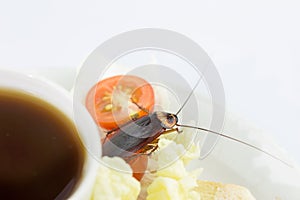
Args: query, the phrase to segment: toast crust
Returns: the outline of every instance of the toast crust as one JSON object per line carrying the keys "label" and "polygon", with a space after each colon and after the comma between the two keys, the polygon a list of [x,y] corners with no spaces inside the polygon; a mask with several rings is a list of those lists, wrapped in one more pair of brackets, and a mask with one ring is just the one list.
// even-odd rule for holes
{"label": "toast crust", "polygon": [[216,182],[199,180],[197,181],[198,185],[195,191],[199,191],[201,194],[201,200],[255,200],[255,199],[247,188],[237,185],[231,184],[227,184]]}

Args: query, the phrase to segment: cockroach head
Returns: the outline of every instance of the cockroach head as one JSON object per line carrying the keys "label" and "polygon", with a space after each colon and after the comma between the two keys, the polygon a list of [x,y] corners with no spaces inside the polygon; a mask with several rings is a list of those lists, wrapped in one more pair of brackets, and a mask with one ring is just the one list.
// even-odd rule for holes
{"label": "cockroach head", "polygon": [[157,118],[161,121],[161,125],[165,128],[167,129],[171,129],[177,124],[178,120],[177,116],[174,114],[163,112],[156,112]]}

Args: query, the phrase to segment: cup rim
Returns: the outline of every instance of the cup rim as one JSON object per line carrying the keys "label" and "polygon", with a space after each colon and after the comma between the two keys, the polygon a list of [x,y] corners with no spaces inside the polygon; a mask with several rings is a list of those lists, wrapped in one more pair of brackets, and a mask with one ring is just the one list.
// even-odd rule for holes
{"label": "cup rim", "polygon": [[[48,79],[35,75],[18,72],[10,70],[6,70],[0,69],[0,88],[8,89],[12,89],[26,93],[34,96],[50,104],[65,114],[66,117],[69,118],[76,128],[79,136],[83,143],[87,143],[86,136],[82,131],[78,129],[73,116],[73,102],[72,95],[66,90],[57,84]],[[85,159],[82,171],[82,175],[80,180],[75,187],[74,191],[67,199],[85,199],[90,197],[92,192],[94,182],[95,182],[97,168],[97,163],[93,157],[90,154],[87,148],[84,148],[85,154]],[[101,151],[99,151],[97,156],[101,156]],[[95,142],[94,146],[99,144]],[[99,134],[92,134],[97,136]],[[88,141],[95,141],[93,139]]]}

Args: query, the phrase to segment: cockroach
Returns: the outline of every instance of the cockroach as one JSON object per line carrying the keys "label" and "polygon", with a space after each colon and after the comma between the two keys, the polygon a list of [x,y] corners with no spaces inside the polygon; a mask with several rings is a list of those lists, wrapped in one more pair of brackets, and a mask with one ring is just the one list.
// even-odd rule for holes
{"label": "cockroach", "polygon": [[251,144],[224,134],[211,130],[204,128],[188,125],[178,124],[178,115],[184,107],[190,98],[201,79],[199,79],[191,91],[183,104],[180,108],[175,114],[161,111],[157,111],[150,113],[139,105],[134,102],[138,107],[148,113],[148,114],[142,117],[128,122],[122,125],[118,128],[114,130],[108,132],[106,137],[103,141],[102,148],[102,152],[103,156],[108,156],[112,157],[115,156],[121,157],[127,161],[129,161],[137,155],[155,151],[157,147],[157,142],[160,135],[167,133],[171,131],[175,131],[180,132],[178,127],[182,127],[196,129],[208,132],[228,139],[242,144],[266,154],[277,160],[278,160],[287,165],[290,166],[289,164],[279,158],[264,150]]}

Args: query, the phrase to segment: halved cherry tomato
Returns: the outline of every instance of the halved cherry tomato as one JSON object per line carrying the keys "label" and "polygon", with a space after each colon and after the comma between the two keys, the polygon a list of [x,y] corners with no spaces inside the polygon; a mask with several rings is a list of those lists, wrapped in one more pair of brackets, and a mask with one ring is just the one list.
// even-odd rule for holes
{"label": "halved cherry tomato", "polygon": [[87,108],[99,126],[105,129],[110,130],[114,129],[127,122],[133,118],[139,118],[147,114],[146,109],[150,112],[153,110],[154,102],[154,94],[153,89],[149,83],[143,79],[139,77],[130,75],[118,75],[102,80],[95,85],[89,92],[87,96],[86,103]]}

